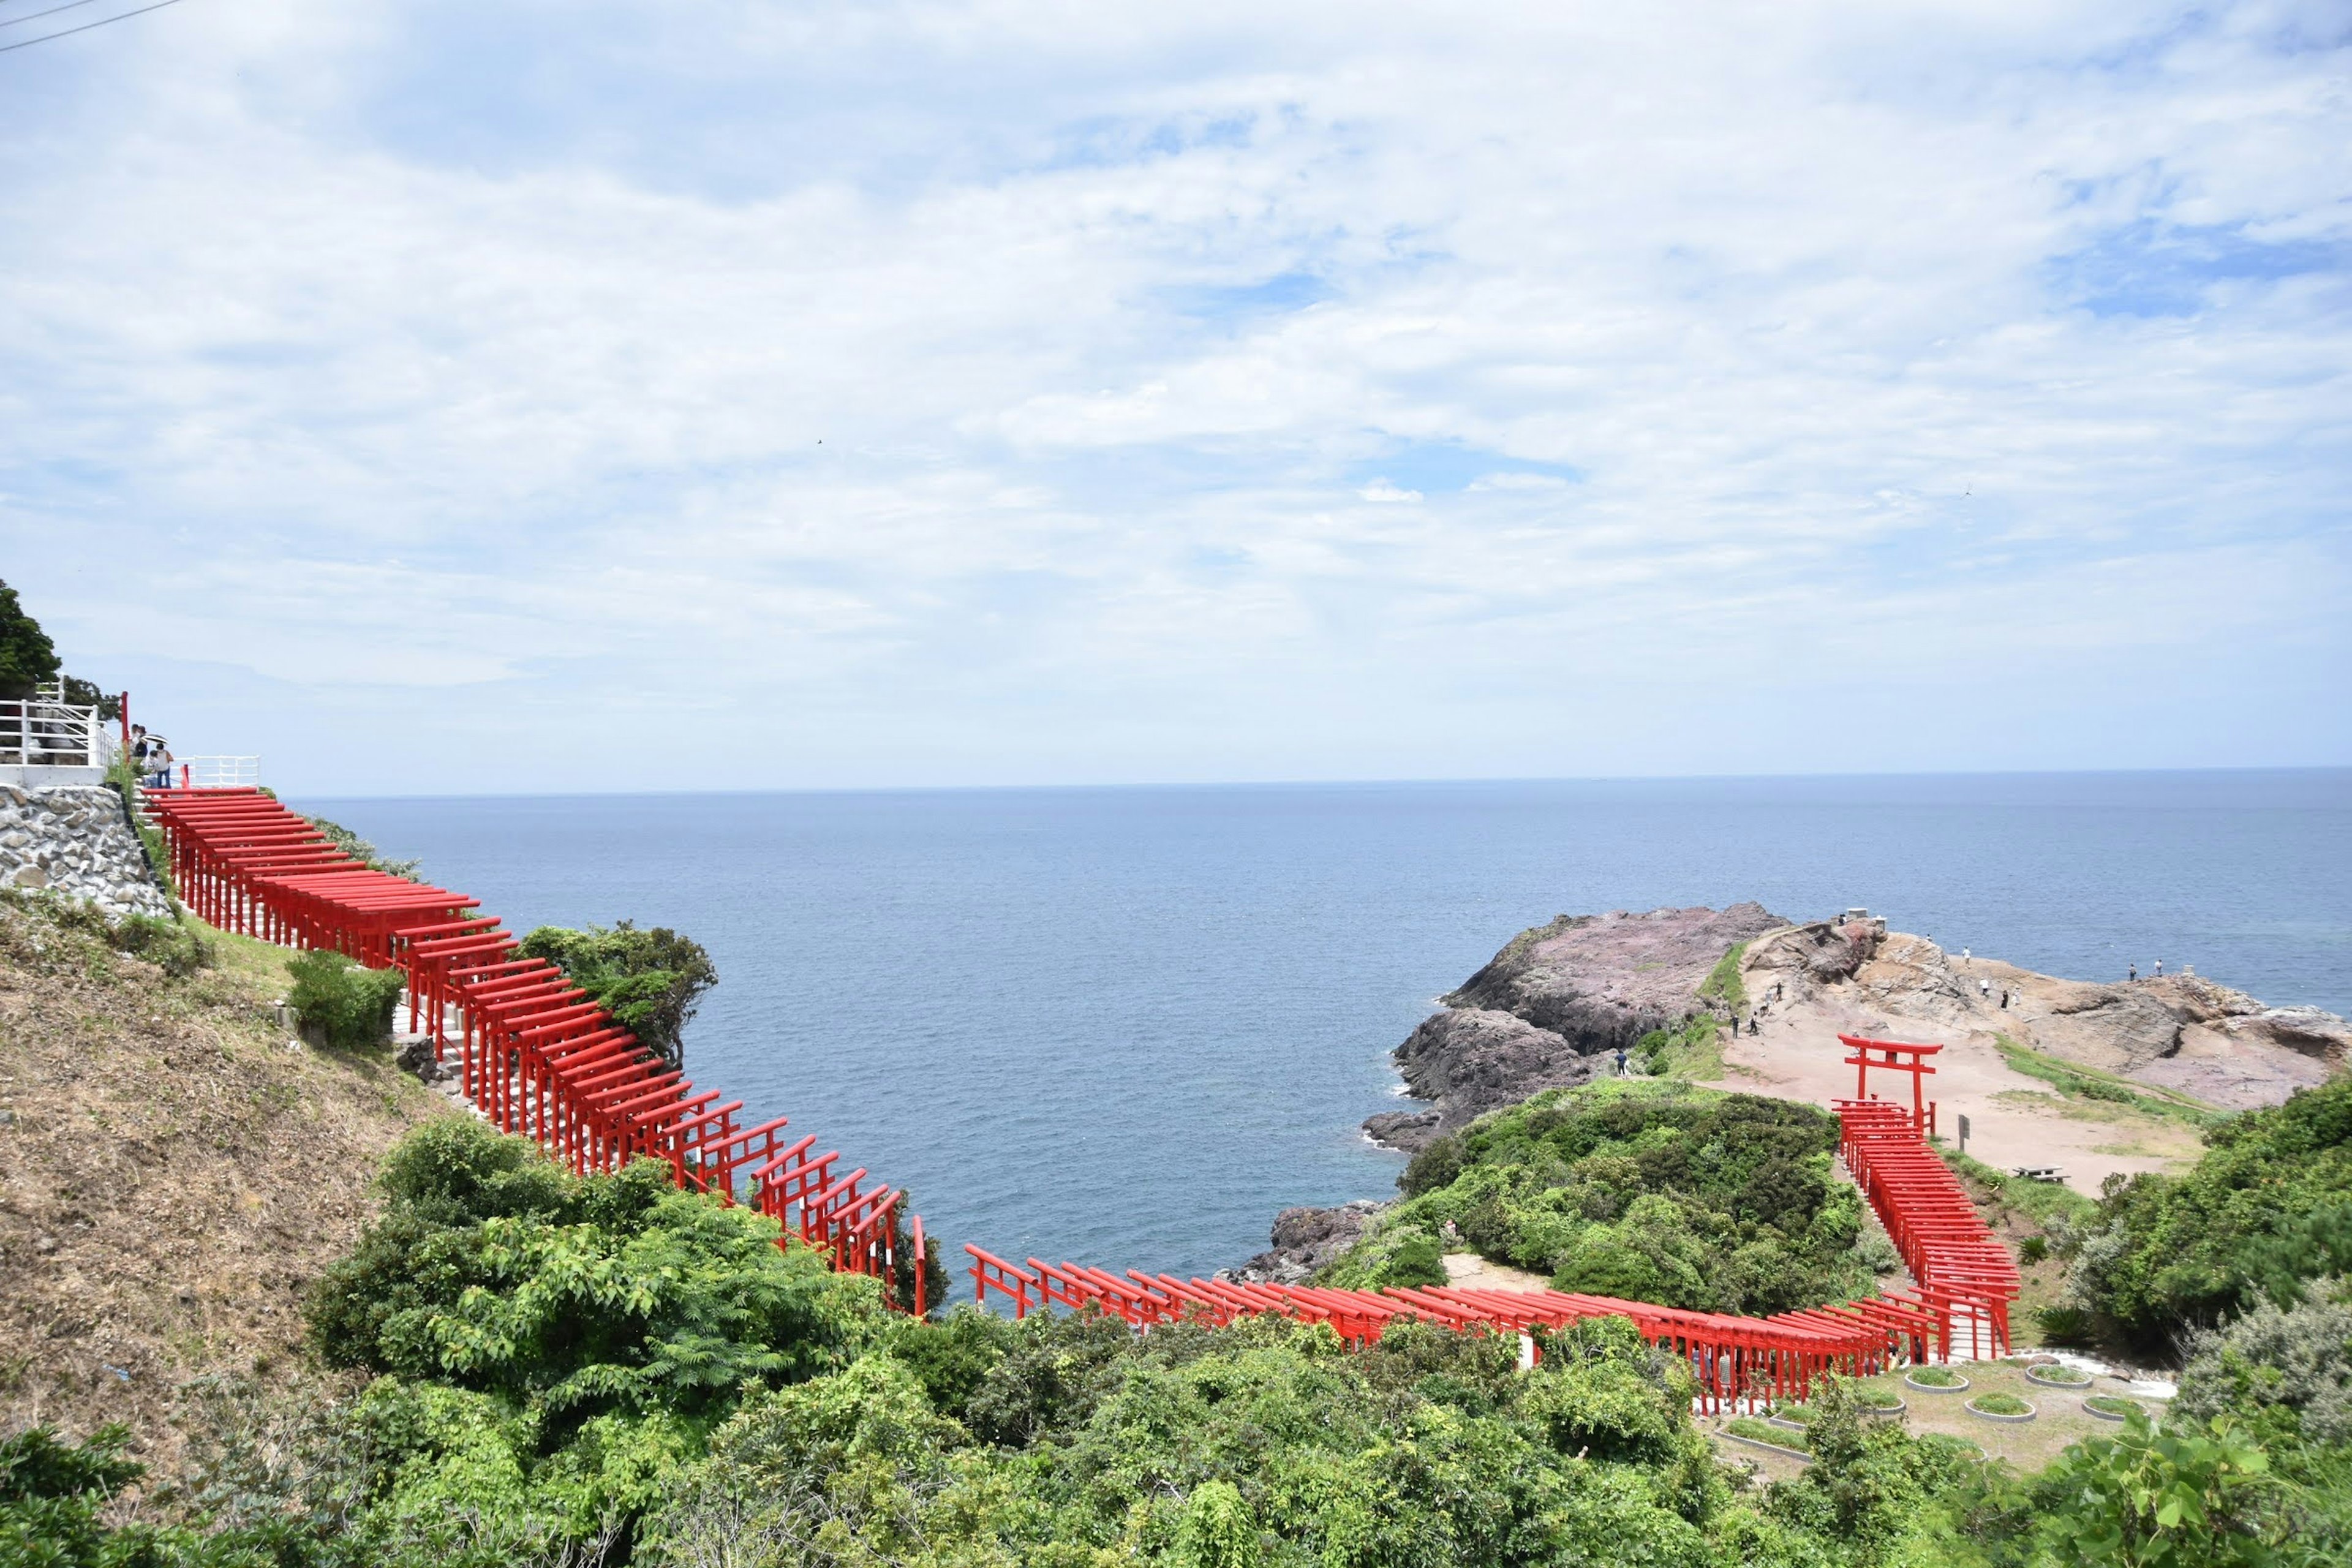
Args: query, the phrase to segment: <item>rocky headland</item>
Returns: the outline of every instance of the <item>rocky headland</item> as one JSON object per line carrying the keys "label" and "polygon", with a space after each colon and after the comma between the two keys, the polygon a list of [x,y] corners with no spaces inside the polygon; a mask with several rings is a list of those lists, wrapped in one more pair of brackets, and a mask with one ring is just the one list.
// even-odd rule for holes
{"label": "rocky headland", "polygon": [[[2095,1192],[2109,1173],[2173,1168],[2196,1154],[2198,1113],[2273,1104],[2352,1066],[2352,1024],[2315,1006],[2275,1007],[2189,972],[2100,983],[2050,976],[1978,954],[1959,955],[1867,916],[1794,923],[1753,903],[1560,917],[1516,936],[1392,1051],[1407,1091],[1423,1108],[1371,1116],[1363,1128],[1376,1142],[1412,1153],[1496,1109],[1612,1070],[1614,1051],[1706,1014],[1725,1030],[1718,1087],[1826,1104],[1854,1091],[1839,1034],[1945,1043],[1930,1089],[1948,1134],[1969,1114],[1975,1153],[1994,1164],[2058,1165],[2079,1189]],[[1286,1208],[1276,1220],[1270,1248],[1235,1272],[1248,1279],[1302,1279],[1349,1247],[1383,1205],[1362,1199],[1338,1208]],[[2097,1079],[2087,1096],[2057,1081],[2071,1066]],[[2130,1103],[2135,1084],[2155,1097],[2139,1110]]]}
{"label": "rocky headland", "polygon": [[1384,1113],[1367,1120],[1365,1129],[1377,1142],[1411,1152],[1486,1113],[1547,1089],[1585,1082],[1614,1055],[1653,1030],[1674,1028],[1696,1013],[1728,1009],[1701,994],[1701,986],[1731,949],[1790,923],[1750,900],[1720,910],[1696,908],[1569,916],[1520,933],[1456,990],[1393,1053],[1409,1094],[1432,1107],[1422,1111]]}

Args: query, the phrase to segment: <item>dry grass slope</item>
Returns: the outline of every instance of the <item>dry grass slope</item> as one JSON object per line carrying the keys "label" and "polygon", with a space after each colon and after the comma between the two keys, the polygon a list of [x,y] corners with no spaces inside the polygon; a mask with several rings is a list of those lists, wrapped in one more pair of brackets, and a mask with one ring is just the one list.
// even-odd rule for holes
{"label": "dry grass slope", "polygon": [[0,903],[0,1432],[43,1421],[78,1436],[115,1419],[131,1426],[135,1454],[167,1477],[180,1459],[186,1422],[201,1417],[185,1387],[193,1378],[221,1374],[280,1388],[315,1379],[300,1352],[299,1293],[355,1237],[375,1203],[369,1184],[382,1154],[407,1130],[449,1106],[395,1068],[385,1053],[332,1056],[289,1048],[269,1009],[283,989],[283,950],[212,932],[220,963],[184,980],[115,952],[96,933],[27,899]]}

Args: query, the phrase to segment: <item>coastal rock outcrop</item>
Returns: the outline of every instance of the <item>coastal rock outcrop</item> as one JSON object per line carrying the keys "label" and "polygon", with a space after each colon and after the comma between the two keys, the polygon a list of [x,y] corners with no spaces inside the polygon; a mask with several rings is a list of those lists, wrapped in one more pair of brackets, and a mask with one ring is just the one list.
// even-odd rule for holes
{"label": "coastal rock outcrop", "polygon": [[1412,1152],[1483,1113],[1516,1102],[1541,1089],[1588,1081],[1601,1058],[1581,1053],[1561,1034],[1538,1026],[1511,1013],[1475,1006],[1444,1010],[1425,1020],[1392,1054],[1412,1098],[1437,1104],[1436,1111],[1383,1114],[1368,1120],[1364,1129],[1378,1142]]}
{"label": "coastal rock outcrop", "polygon": [[1544,1089],[1588,1081],[1610,1052],[1633,1045],[1652,1029],[1670,1028],[1710,1005],[1698,988],[1731,948],[1790,923],[1750,900],[1718,910],[1701,907],[1560,917],[1518,935],[1444,1001],[1447,1008],[1425,1020],[1393,1053],[1410,1095],[1433,1104],[1434,1111],[1381,1113],[1363,1123],[1368,1135],[1390,1146],[1412,1151],[1485,1113]]}
{"label": "coastal rock outcrop", "polygon": [[1250,1283],[1299,1284],[1353,1246],[1370,1224],[1389,1205],[1364,1198],[1330,1208],[1301,1206],[1281,1210],[1272,1226],[1270,1249],[1254,1257],[1237,1269],[1220,1270],[1217,1278]]}

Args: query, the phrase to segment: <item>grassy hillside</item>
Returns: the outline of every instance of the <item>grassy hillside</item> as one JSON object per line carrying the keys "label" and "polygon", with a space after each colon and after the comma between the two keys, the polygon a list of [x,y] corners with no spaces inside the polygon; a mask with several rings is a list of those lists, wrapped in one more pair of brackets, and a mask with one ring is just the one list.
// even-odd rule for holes
{"label": "grassy hillside", "polygon": [[369,1186],[383,1154],[404,1134],[448,1105],[394,1068],[387,1054],[329,1055],[290,1050],[268,1009],[284,989],[283,950],[209,931],[202,936],[213,963],[181,976],[124,947],[142,948],[184,969],[194,955],[188,942],[107,927],[40,897],[7,896],[0,900],[0,1430],[43,1420],[77,1434],[113,1420],[129,1423],[134,1453],[170,1470],[194,1411],[182,1385],[207,1373],[275,1383],[304,1376],[299,1308],[305,1288],[353,1242],[375,1205]]}

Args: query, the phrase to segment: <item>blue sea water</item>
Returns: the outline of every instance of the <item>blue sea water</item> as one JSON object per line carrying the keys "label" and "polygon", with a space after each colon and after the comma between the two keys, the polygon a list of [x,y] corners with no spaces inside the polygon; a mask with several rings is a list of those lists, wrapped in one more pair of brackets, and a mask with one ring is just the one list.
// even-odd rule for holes
{"label": "blue sea water", "polygon": [[1263,1247],[1276,1209],[1389,1193],[1401,1161],[1361,1140],[1359,1121],[1398,1104],[1387,1051],[1514,932],[1559,913],[1757,900],[1794,919],[1865,904],[1901,928],[2063,976],[2122,977],[2127,963],[2186,965],[2266,999],[2352,1012],[2352,770],[2168,773],[305,800],[523,929],[622,919],[677,927],[707,944],[722,977],[688,1033],[689,1071],[912,1192],[933,1236],[996,1251],[1190,1273],[1235,1263]]}

